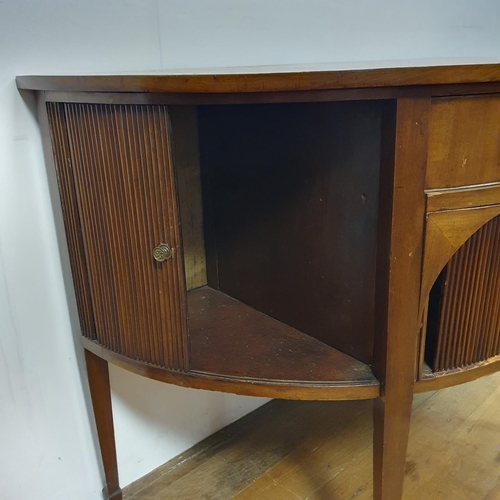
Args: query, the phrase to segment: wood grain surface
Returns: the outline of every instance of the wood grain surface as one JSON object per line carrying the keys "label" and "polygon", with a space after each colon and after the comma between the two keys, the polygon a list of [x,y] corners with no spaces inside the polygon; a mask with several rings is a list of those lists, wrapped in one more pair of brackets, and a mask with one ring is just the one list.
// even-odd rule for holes
{"label": "wood grain surface", "polygon": [[427,190],[427,211],[430,212],[470,208],[500,204],[500,182],[455,188]]}
{"label": "wood grain surface", "polygon": [[[75,265],[72,272],[80,277],[75,283],[89,283],[95,327],[95,339],[100,344],[126,356],[169,368],[184,369],[188,368],[187,331],[185,312],[185,294],[177,203],[170,142],[170,129],[166,107],[86,105],[65,104],[64,112],[71,161],[57,164],[61,177],[73,176],[80,226],[76,231],[81,231],[87,267]],[[172,247],[173,258],[162,263],[155,262],[152,255],[153,249],[163,241]],[[69,247],[73,262],[77,262],[81,248],[69,237]],[[87,296],[80,292],[88,290],[81,285],[76,290],[86,300],[85,307],[90,307]],[[70,189],[62,185],[63,199],[69,199]],[[60,139],[57,144],[66,144]]]}
{"label": "wood grain surface", "polygon": [[500,64],[477,64],[475,65],[460,65],[350,70],[286,72],[286,66],[282,72],[267,73],[213,74],[143,75],[97,76],[18,76],[16,80],[19,89],[100,92],[167,92],[204,93],[265,92],[334,89],[365,88],[471,83],[500,82]]}
{"label": "wood grain surface", "polygon": [[46,107],[50,130],[54,161],[58,182],[66,235],[76,299],[82,335],[92,340],[98,340],[93,309],[91,287],[86,259],[83,235],[81,229],[81,215],[79,211],[74,173],[67,130],[67,124],[64,104],[48,103]]}
{"label": "wood grain surface", "polygon": [[112,409],[111,393],[108,364],[104,359],[85,349],[85,356],[89,386],[103,466],[105,479],[105,484],[104,493],[106,496],[106,500],[122,500],[122,493],[119,484],[118,470]]}
{"label": "wood grain surface", "polygon": [[[372,431],[370,402],[337,402],[333,403],[273,401],[207,439],[160,468],[124,489],[125,500],[161,500],[173,498],[177,500],[318,500],[372,499]],[[500,496],[498,436],[500,431],[497,414],[500,403],[500,375],[496,374],[469,384],[416,396],[413,401],[412,422],[405,472],[404,500],[498,500]]]}
{"label": "wood grain surface", "polygon": [[217,268],[217,275],[209,279],[209,285],[301,331],[366,363],[371,363],[373,351],[376,243],[382,116],[388,103],[364,102],[343,102],[240,106],[199,107],[201,162],[207,178],[203,196],[211,198],[206,220],[213,229],[212,245],[208,266]]}
{"label": "wood grain surface", "polygon": [[179,204],[185,277],[187,291],[191,290],[207,284],[206,261],[203,222],[202,193],[201,185],[198,130],[197,121],[197,110],[195,106],[169,106],[168,110],[172,126],[173,161],[176,175]]}
{"label": "wood grain surface", "polygon": [[369,385],[377,382],[369,366],[309,336],[259,312],[222,293],[206,287],[188,293],[189,326],[190,330],[191,364],[193,371],[243,379],[260,379],[269,381],[320,382],[333,385]]}
{"label": "wood grain surface", "polygon": [[500,217],[496,217],[481,228],[458,250],[446,267],[441,289],[440,307],[441,311],[436,333],[427,330],[428,335],[432,335],[436,343],[433,370],[437,372],[469,366],[500,354]]}
{"label": "wood grain surface", "polygon": [[496,182],[500,182],[500,96],[434,99],[431,109],[429,139],[429,151],[426,181],[426,188],[444,188]]}
{"label": "wood grain surface", "polygon": [[442,270],[452,257],[467,240],[486,223],[500,214],[500,205],[493,205],[489,206],[429,213],[426,217],[425,240],[420,295],[420,313],[426,305],[430,291]]}
{"label": "wood grain surface", "polygon": [[409,429],[419,329],[419,296],[422,263],[425,203],[424,185],[427,153],[429,99],[401,99],[397,101],[392,169],[390,162],[384,163],[385,168],[381,175],[381,203],[381,214],[388,218],[381,222],[379,253],[378,257],[377,288],[378,297],[377,314],[379,325],[375,342],[373,371],[381,383],[381,398],[374,401],[374,500],[401,499],[404,474],[404,467]]}

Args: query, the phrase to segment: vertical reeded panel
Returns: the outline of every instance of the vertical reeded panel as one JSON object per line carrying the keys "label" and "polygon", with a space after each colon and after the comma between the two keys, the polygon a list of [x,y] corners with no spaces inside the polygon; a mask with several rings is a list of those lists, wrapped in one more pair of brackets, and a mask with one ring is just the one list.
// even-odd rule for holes
{"label": "vertical reeded panel", "polygon": [[441,301],[433,371],[443,371],[467,366],[500,354],[500,217],[497,217],[484,226],[463,245],[450,261],[444,272],[440,297]]}
{"label": "vertical reeded panel", "polygon": [[51,133],[53,152],[58,181],[70,260],[82,335],[92,340],[97,339],[88,274],[85,258],[84,244],[80,228],[81,224],[76,197],[76,191],[69,149],[64,108],[64,104],[52,103],[47,103],[47,110]]}
{"label": "vertical reeded panel", "polygon": [[[64,104],[72,165],[89,279],[96,330],[96,340],[106,348],[131,358],[174,369],[188,369],[188,363],[185,295],[178,211],[170,139],[170,129],[167,109],[162,106]],[[152,250],[161,243],[168,243],[172,249],[172,258],[160,263],[153,259]]]}

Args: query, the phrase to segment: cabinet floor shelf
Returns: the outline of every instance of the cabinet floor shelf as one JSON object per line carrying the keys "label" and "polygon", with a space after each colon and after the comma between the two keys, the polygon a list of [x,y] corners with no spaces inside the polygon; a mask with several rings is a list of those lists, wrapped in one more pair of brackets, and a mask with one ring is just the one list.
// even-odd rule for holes
{"label": "cabinet floor shelf", "polygon": [[324,383],[328,385],[379,385],[369,366],[303,333],[243,304],[239,301],[209,287],[202,287],[188,293],[188,307],[191,353],[191,371],[200,372],[235,378],[283,382]]}

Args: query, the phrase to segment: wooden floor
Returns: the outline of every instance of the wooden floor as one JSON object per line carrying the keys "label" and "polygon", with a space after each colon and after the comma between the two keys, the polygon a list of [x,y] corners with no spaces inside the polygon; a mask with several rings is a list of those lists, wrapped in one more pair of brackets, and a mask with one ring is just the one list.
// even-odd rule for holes
{"label": "wooden floor", "polygon": [[[124,490],[126,500],[344,500],[348,499],[367,500],[372,498],[372,445],[371,402],[295,402],[275,400],[207,439]],[[500,500],[500,373],[477,381],[437,392],[417,395],[414,401],[404,494],[404,500]]]}

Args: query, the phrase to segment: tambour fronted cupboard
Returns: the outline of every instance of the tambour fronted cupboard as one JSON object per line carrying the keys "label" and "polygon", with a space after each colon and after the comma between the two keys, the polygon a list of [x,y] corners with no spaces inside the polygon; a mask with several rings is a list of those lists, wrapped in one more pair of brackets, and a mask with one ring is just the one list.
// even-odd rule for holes
{"label": "tambour fronted cupboard", "polygon": [[500,369],[500,64],[363,70],[144,76],[18,77],[18,89],[38,92],[40,124],[47,129],[48,166],[56,171],[93,404],[105,470],[107,499],[120,499],[108,377],[108,362],[150,378],[183,386],[258,396],[304,400],[374,399],[374,500],[401,499],[413,393],[464,383]]}

